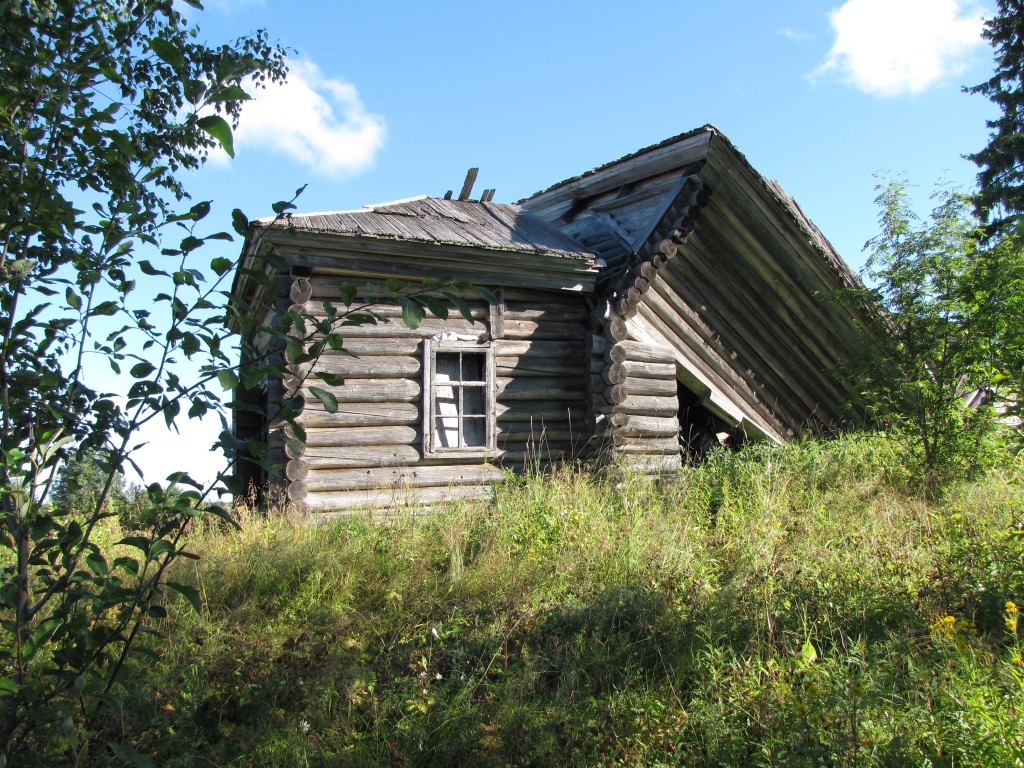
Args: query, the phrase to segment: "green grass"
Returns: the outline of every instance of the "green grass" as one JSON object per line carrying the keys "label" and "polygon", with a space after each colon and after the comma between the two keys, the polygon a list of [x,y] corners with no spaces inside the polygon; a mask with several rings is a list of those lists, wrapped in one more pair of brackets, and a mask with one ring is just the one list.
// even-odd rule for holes
{"label": "green grass", "polygon": [[420,765],[911,766],[1024,765],[1024,674],[1019,637],[1007,620],[1007,601],[1024,602],[1024,468],[1012,463],[929,501],[909,493],[898,447],[881,438],[854,436],[802,445],[753,447],[660,481],[613,471],[599,476],[568,468],[548,477],[510,478],[489,504],[459,505],[427,517],[378,524],[362,518],[313,528],[292,515],[242,513],[242,530],[197,530],[191,544],[203,559],[182,564],[181,574],[200,588],[206,609],[202,617],[177,604],[151,644],[153,660],[140,656],[124,680],[130,704],[111,715],[107,733],[168,766]]}

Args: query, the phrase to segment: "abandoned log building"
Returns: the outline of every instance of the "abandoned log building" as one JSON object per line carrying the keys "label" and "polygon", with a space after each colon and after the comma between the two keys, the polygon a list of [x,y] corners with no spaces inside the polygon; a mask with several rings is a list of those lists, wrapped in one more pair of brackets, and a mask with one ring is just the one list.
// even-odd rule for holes
{"label": "abandoned log building", "polygon": [[[356,356],[327,352],[319,361],[322,370],[345,375],[345,384],[330,389],[340,405],[332,414],[310,395],[300,418],[306,440],[284,444],[280,425],[240,414],[235,423],[240,439],[269,439],[272,461],[286,479],[288,496],[316,511],[429,505],[442,499],[482,495],[507,469],[597,455],[623,458],[650,471],[670,470],[714,440],[788,440],[809,430],[830,429],[843,421],[847,386],[835,370],[855,353],[862,318],[852,309],[829,300],[835,290],[858,283],[855,276],[782,188],[759,175],[719,130],[707,125],[574,177],[512,205],[489,202],[490,189],[479,200],[420,197],[347,212],[295,215],[287,222],[257,221],[243,252],[243,267],[268,274],[266,281],[240,270],[232,287],[236,300],[265,309],[267,322],[293,305],[315,314],[325,300],[337,302],[340,282],[359,286],[393,277],[412,281],[449,274],[493,291],[498,302],[469,301],[473,324],[455,312],[445,321],[428,316],[414,331],[403,323],[398,305],[376,307],[382,322],[345,329],[345,348]],[[296,369],[294,377],[241,393],[272,411],[281,398],[322,384]],[[239,469],[244,479],[260,485],[267,476],[250,464]],[[271,245],[291,271],[274,270],[264,257]]]}

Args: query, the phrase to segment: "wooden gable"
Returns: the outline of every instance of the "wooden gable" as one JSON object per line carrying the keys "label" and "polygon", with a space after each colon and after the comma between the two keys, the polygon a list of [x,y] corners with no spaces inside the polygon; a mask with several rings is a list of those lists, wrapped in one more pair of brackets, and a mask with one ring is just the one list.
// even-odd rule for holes
{"label": "wooden gable", "polygon": [[[624,341],[643,344],[672,357],[678,379],[715,415],[748,435],[782,440],[842,423],[849,383],[837,378],[837,370],[855,354],[861,317],[830,299],[836,290],[856,284],[858,280],[781,187],[762,178],[726,138],[709,125],[551,187],[520,204],[597,253],[605,265],[599,280],[598,295],[607,302],[603,333],[612,344]],[[621,384],[594,394],[613,413],[630,388]],[[623,428],[609,423],[606,428],[614,435]]]}

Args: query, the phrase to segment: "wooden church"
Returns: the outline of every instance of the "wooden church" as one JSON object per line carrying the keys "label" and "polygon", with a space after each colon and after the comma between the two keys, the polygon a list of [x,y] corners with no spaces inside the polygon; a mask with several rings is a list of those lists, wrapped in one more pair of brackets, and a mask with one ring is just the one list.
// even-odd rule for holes
{"label": "wooden church", "polygon": [[[346,379],[331,390],[339,404],[331,414],[308,392],[311,371],[300,366],[287,381],[270,381],[239,396],[272,414],[269,422],[239,413],[235,426],[238,438],[269,441],[272,463],[284,479],[289,498],[317,512],[428,506],[441,500],[482,495],[507,471],[590,457],[620,458],[649,471],[668,471],[720,441],[783,440],[842,425],[849,384],[836,371],[856,353],[863,316],[830,298],[837,290],[860,283],[783,188],[759,175],[725,136],[709,125],[631,154],[513,204],[469,199],[469,184],[456,199],[416,198],[344,212],[306,214],[254,223],[233,288],[234,299],[262,309],[265,324],[292,306],[315,315],[326,301],[337,301],[339,286],[450,275],[488,289],[497,301],[467,300],[473,323],[455,312],[445,321],[428,317],[414,330],[403,324],[398,304],[375,306],[379,322],[345,329],[345,353],[327,352],[316,365]],[[286,427],[272,418],[282,397],[305,393],[304,441],[283,440]],[[259,486],[269,479],[256,465],[240,463],[241,479]],[[275,269],[265,257],[271,247],[286,262],[290,269]],[[258,338],[251,338],[246,348],[265,355]]]}

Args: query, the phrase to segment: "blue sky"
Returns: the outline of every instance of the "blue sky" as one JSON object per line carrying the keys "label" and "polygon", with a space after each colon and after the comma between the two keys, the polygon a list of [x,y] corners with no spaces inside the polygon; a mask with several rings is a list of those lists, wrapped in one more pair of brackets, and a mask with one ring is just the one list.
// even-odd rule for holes
{"label": "blue sky", "polygon": [[[188,14],[213,44],[262,27],[291,50],[292,75],[287,86],[262,92],[244,109],[233,162],[219,157],[188,181],[193,198],[214,200],[213,220],[227,230],[231,208],[240,207],[251,217],[271,214],[271,204],[308,183],[298,211],[337,210],[459,188],[470,165],[481,168],[475,192],[494,187],[496,202],[512,202],[566,178],[705,123],[715,124],[763,175],[780,181],[855,270],[863,264],[862,246],[876,230],[875,173],[901,175],[913,182],[922,215],[935,182],[945,179],[971,189],[977,169],[961,156],[984,147],[994,109],[986,99],[961,92],[992,74],[992,50],[980,36],[982,17],[993,13],[993,3],[952,0],[819,0],[704,2],[615,2],[421,3],[264,2],[260,0],[207,0],[207,10]],[[209,431],[182,427],[188,437],[173,445],[162,434],[141,461],[149,477],[163,477],[167,457],[198,456],[193,473],[209,478],[213,466],[205,453]]]}

